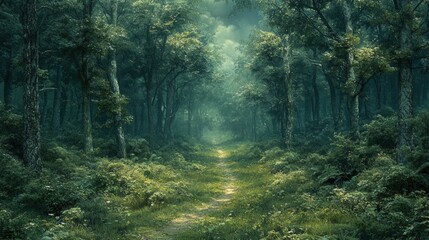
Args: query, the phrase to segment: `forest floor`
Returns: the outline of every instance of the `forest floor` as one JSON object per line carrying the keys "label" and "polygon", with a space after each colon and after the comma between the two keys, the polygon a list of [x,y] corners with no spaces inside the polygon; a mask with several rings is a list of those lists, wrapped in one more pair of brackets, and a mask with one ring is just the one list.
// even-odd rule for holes
{"label": "forest floor", "polygon": [[[219,174],[219,178],[215,178],[216,183],[211,183],[223,187],[221,187],[221,191],[216,193],[211,197],[210,201],[196,204],[193,208],[178,214],[178,216],[169,221],[167,224],[163,225],[159,228],[153,229],[147,229],[141,239],[156,240],[162,240],[177,239],[182,233],[190,230],[202,222],[213,218],[212,213],[219,210],[222,206],[229,204],[236,194],[238,190],[237,179],[234,174],[234,168],[231,161],[228,159],[229,153],[222,149],[211,150],[209,155],[213,156],[212,161],[216,161],[216,165],[207,164],[206,166],[210,167],[211,166],[215,168],[216,174]],[[198,185],[198,182],[193,183]]]}

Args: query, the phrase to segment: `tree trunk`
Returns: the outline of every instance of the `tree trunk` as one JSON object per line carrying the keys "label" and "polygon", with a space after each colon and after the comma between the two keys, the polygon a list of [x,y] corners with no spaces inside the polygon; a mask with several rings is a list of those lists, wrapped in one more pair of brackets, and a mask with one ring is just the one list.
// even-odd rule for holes
{"label": "tree trunk", "polygon": [[283,52],[284,50],[283,57],[284,78],[285,90],[285,101],[286,107],[287,113],[286,111],[285,132],[285,143],[288,148],[292,147],[291,146],[294,115],[293,91],[293,86],[291,73],[290,62],[290,57],[291,51],[287,35],[283,40]]}
{"label": "tree trunk", "polygon": [[24,2],[25,10],[24,8],[23,23],[25,44],[25,71],[24,94],[24,132],[23,155],[24,163],[34,171],[38,172],[41,171],[40,146],[41,135],[40,130],[39,96],[38,85],[39,80],[38,77],[38,40],[36,4],[36,0],[25,0]]}
{"label": "tree trunk", "polygon": [[158,135],[162,137],[163,133],[164,112],[163,110],[164,106],[164,99],[163,90],[161,89],[159,89],[157,96],[157,105],[156,109],[157,113],[157,117],[156,130]]}
{"label": "tree trunk", "polygon": [[52,125],[52,130],[54,130],[54,131],[59,129],[61,125],[60,118],[61,107],[62,87],[62,71],[60,66],[58,62],[57,64],[58,64],[56,73],[55,90],[53,102],[53,106]]}
{"label": "tree trunk", "polygon": [[[347,84],[352,86],[352,89],[348,89],[348,93],[350,101],[349,107],[350,117],[350,134],[352,138],[357,138],[359,135],[359,87],[360,87],[356,78],[355,72],[353,64],[354,61],[353,46],[349,46],[346,50],[346,60],[345,64],[346,74],[346,80]],[[343,11],[346,22],[346,34],[353,34],[353,27],[351,19],[351,10],[352,4],[350,0],[346,0],[343,5]]]}
{"label": "tree trunk", "polygon": [[[91,107],[90,84],[91,79],[89,71],[90,57],[89,49],[90,39],[87,29],[83,29],[83,49],[81,55],[81,70],[80,74],[81,78],[82,96],[82,110],[84,141],[84,151],[87,153],[93,153],[93,138],[92,134]],[[91,20],[93,7],[93,0],[83,0],[83,21],[88,22]]]}
{"label": "tree trunk", "polygon": [[84,129],[83,127],[84,139],[84,151],[87,153],[92,153],[93,151],[93,142],[92,131],[91,110],[91,106],[90,87],[90,83],[87,79],[86,81],[82,81],[82,88],[83,100],[82,104],[83,114],[83,123]]}
{"label": "tree trunk", "polygon": [[164,130],[165,132],[165,137],[168,141],[172,136],[171,125],[172,125],[174,114],[174,80],[167,84],[167,88],[166,107],[166,113]]}
{"label": "tree trunk", "polygon": [[146,87],[146,99],[147,121],[147,125],[149,136],[149,141],[152,141],[154,138],[153,113],[152,96],[151,92],[152,92],[151,84],[147,84]]}
{"label": "tree trunk", "polygon": [[8,57],[6,65],[6,73],[4,79],[4,101],[6,110],[8,110],[12,109],[13,99],[13,48],[12,43],[9,49]]}
{"label": "tree trunk", "polygon": [[[412,98],[413,94],[412,87],[413,82],[412,69],[412,63],[411,56],[405,56],[399,60],[399,100],[398,123],[399,128],[398,155],[398,162],[402,164],[406,163],[406,154],[408,150],[412,149],[413,145],[412,132],[412,127],[410,121],[413,116],[413,111],[412,106],[413,102]],[[411,38],[412,34],[412,20],[407,17],[403,16],[403,24],[399,34],[400,48],[402,54],[406,55],[410,53],[412,46]]]}
{"label": "tree trunk", "polygon": [[312,77],[312,85],[314,97],[313,108],[313,119],[315,122],[316,126],[319,126],[320,120],[320,97],[318,88],[317,83],[317,68],[315,65],[313,70]]}
{"label": "tree trunk", "polygon": [[65,121],[67,118],[67,114],[69,107],[71,111],[71,108],[69,102],[69,91],[67,91],[68,89],[69,83],[65,83],[64,86],[61,86],[61,90],[60,109],[60,127],[62,127],[63,126]]}
{"label": "tree trunk", "polygon": [[354,139],[358,137],[359,135],[359,99],[358,95],[354,95],[349,97],[349,109],[350,117],[349,122],[350,120],[350,136]]}
{"label": "tree trunk", "polygon": [[[113,95],[119,100],[121,97],[119,85],[117,77],[117,71],[116,50],[116,46],[110,45],[108,53],[108,58],[109,62],[108,73],[109,80]],[[122,158],[126,158],[126,145],[125,136],[123,128],[122,113],[122,106],[120,106],[120,110],[115,112],[114,120],[115,136],[116,134],[117,153],[118,157]],[[111,26],[117,26],[118,12],[118,0],[111,0]],[[119,102],[116,104],[120,104]]]}
{"label": "tree trunk", "polygon": [[193,90],[191,86],[190,92],[188,96],[189,97],[187,107],[187,132],[189,137],[193,136],[192,135],[192,129],[193,111]]}
{"label": "tree trunk", "polygon": [[327,74],[325,74],[325,79],[327,82],[329,87],[330,97],[331,115],[332,113],[333,126],[334,132],[338,132],[339,130],[338,111],[337,102],[337,98],[336,89],[334,83],[331,78],[332,77]]}

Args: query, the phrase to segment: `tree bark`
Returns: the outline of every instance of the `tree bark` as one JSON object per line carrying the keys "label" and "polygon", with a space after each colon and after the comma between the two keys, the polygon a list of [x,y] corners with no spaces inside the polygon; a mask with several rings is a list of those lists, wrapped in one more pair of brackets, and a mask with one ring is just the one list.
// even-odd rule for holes
{"label": "tree bark", "polygon": [[337,102],[337,98],[336,89],[333,81],[329,75],[327,74],[325,74],[325,79],[327,82],[329,87],[330,97],[331,114],[332,116],[334,133],[339,131],[338,111]]}
{"label": "tree bark", "polygon": [[[350,129],[350,134],[352,138],[357,138],[359,135],[359,88],[359,84],[356,78],[355,72],[353,64],[354,61],[353,46],[349,46],[346,50],[346,60],[345,64],[346,74],[346,80],[348,84],[354,86],[348,90],[349,99],[350,103],[349,102],[350,123],[349,121]],[[343,6],[343,11],[346,23],[346,34],[353,34],[353,27],[351,19],[351,8],[352,4],[350,0],[345,0]]]}
{"label": "tree bark", "polygon": [[82,88],[83,100],[82,104],[83,114],[83,123],[84,129],[83,127],[84,139],[84,151],[87,153],[92,153],[93,151],[93,143],[92,130],[91,111],[91,107],[90,86],[90,82],[87,80],[83,81],[82,82]]}
{"label": "tree bark", "polygon": [[62,70],[60,65],[59,64],[61,63],[56,63],[58,64],[56,74],[55,90],[54,97],[53,106],[52,125],[52,130],[57,130],[60,128],[61,124],[60,116],[61,108],[62,87]]}
{"label": "tree bark", "polygon": [[173,121],[174,113],[174,104],[175,98],[174,93],[174,81],[175,80],[171,81],[167,84],[167,89],[166,106],[166,110],[165,123],[164,127],[165,137],[167,140],[171,138],[172,136],[171,126]]}
{"label": "tree bark", "polygon": [[40,128],[39,97],[38,85],[39,81],[38,76],[38,49],[37,10],[37,0],[25,0],[24,2],[23,23],[25,44],[25,72],[24,95],[24,132],[23,155],[24,163],[34,171],[41,172],[40,145],[40,141],[41,137]]}
{"label": "tree bark", "polygon": [[[81,67],[80,72],[82,92],[82,110],[84,142],[84,151],[87,153],[92,153],[93,151],[92,121],[91,120],[91,104],[90,87],[90,83],[91,79],[89,71],[90,65],[89,67],[90,61],[89,51],[90,37],[88,31],[85,29],[82,29],[83,33],[83,49],[81,53]],[[90,22],[93,8],[93,0],[83,0],[83,22]],[[87,26],[82,26],[84,28]]]}
{"label": "tree bark", "polygon": [[[412,67],[411,53],[412,44],[411,40],[412,32],[412,26],[411,28],[412,20],[404,13],[402,13],[402,25],[399,33],[400,49],[403,56],[399,61],[399,74],[398,72],[399,80],[399,100],[398,123],[399,129],[398,152],[398,163],[402,164],[406,163],[406,155],[407,151],[413,148],[412,129],[410,121],[413,116],[413,108],[412,110],[413,101],[412,97],[413,95],[412,86],[413,84]],[[402,1],[399,1],[398,10],[400,12],[405,11],[402,5]]]}
{"label": "tree bark", "polygon": [[293,91],[293,86],[291,72],[290,62],[291,58],[290,59],[291,50],[289,41],[288,36],[284,36],[283,41],[283,71],[284,77],[285,95],[286,115],[285,124],[284,128],[285,134],[284,133],[286,147],[289,148],[291,147],[292,137],[294,114]]}
{"label": "tree bark", "polygon": [[320,122],[320,97],[318,88],[317,83],[317,67],[315,66],[313,67],[312,80],[312,85],[314,97],[313,108],[313,119],[315,122],[316,126],[318,126]]}
{"label": "tree bark", "polygon": [[164,113],[163,109],[164,107],[164,97],[163,90],[161,89],[158,90],[157,99],[157,110],[156,108],[157,113],[157,117],[156,130],[158,135],[162,137],[163,131]]}
{"label": "tree bark", "polygon": [[[111,88],[114,95],[116,99],[120,99],[121,97],[120,89],[117,76],[117,67],[116,52],[116,48],[113,44],[109,47],[108,56],[109,64],[108,71],[108,75]],[[120,110],[115,113],[114,120],[115,136],[116,134],[117,153],[118,157],[122,158],[126,158],[126,145],[125,136],[123,128],[122,111],[122,106],[120,106]],[[111,26],[115,27],[117,26],[118,12],[118,0],[111,0],[111,23],[110,21]]]}

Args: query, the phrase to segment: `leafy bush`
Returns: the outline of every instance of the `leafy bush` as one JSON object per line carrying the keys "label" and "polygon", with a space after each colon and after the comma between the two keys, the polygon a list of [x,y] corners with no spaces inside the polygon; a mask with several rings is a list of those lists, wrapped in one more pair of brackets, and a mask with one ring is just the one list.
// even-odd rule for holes
{"label": "leafy bush", "polygon": [[61,176],[47,172],[41,177],[33,180],[26,185],[23,193],[19,196],[18,201],[30,208],[37,210],[46,214],[53,214],[58,215],[65,209],[73,207],[80,201],[88,199],[92,192],[85,182],[85,180],[81,181],[72,181]]}
{"label": "leafy bush", "polygon": [[23,130],[23,124],[22,117],[11,112],[6,110],[4,106],[1,102],[0,105],[0,124],[1,122],[0,130],[0,146],[5,149],[18,156],[22,156]]}
{"label": "leafy bush", "polygon": [[0,235],[2,239],[24,239],[26,236],[25,232],[23,228],[28,220],[25,216],[21,215],[18,215],[10,210],[0,208]]}
{"label": "leafy bush", "polygon": [[342,135],[336,135],[334,140],[332,143],[332,149],[328,155],[328,164],[329,164],[337,168],[343,174],[353,176],[367,168],[373,161],[379,152],[379,148],[372,146],[368,146],[364,143],[359,141],[355,141]]}
{"label": "leafy bush", "polygon": [[397,122],[395,117],[385,117],[378,115],[369,124],[365,125],[365,132],[364,134],[367,140],[369,146],[376,145],[382,148],[382,149],[391,150],[395,149],[396,145],[396,141],[398,136],[398,132],[396,126],[396,122]]}
{"label": "leafy bush", "polygon": [[400,195],[396,195],[386,200],[379,212],[372,208],[367,209],[362,216],[361,228],[363,237],[371,239],[428,239],[429,235],[429,223],[428,219],[429,215],[429,200],[426,194],[422,192],[417,192],[408,196]]}
{"label": "leafy bush", "polygon": [[130,155],[131,156],[135,156],[141,161],[145,159],[149,159],[151,153],[150,150],[150,146],[149,142],[145,139],[130,139],[128,143],[128,152]]}
{"label": "leafy bush", "polygon": [[406,167],[394,165],[395,166],[380,168],[375,168],[364,172],[357,177],[357,186],[358,190],[371,193],[372,196],[378,201],[384,198],[392,197],[396,194],[407,194],[411,193],[415,191],[424,190],[428,190],[429,184],[427,179],[422,176],[417,174],[412,170]]}
{"label": "leafy bush", "polygon": [[88,226],[93,227],[104,223],[107,221],[109,214],[108,216],[109,211],[108,202],[102,198],[101,197],[97,197],[95,198],[86,200],[79,203],[79,206],[83,212],[82,217],[84,221]]}
{"label": "leafy bush", "polygon": [[6,153],[3,153],[0,149],[0,166],[2,166],[2,171],[0,175],[0,199],[7,197],[15,196],[23,191],[24,186],[28,181],[30,174],[26,167],[23,166],[21,162],[20,162],[10,155]]}
{"label": "leafy bush", "polygon": [[[165,166],[153,163],[143,163],[139,164],[128,161],[114,162],[103,160],[100,164],[97,171],[95,184],[100,191],[111,194],[117,195],[122,197],[127,205],[135,209],[147,206],[153,207],[178,198],[178,196],[186,197],[189,196],[186,184],[179,182],[175,184],[167,184],[177,178],[177,175],[169,168]],[[166,184],[161,184],[166,181]]]}

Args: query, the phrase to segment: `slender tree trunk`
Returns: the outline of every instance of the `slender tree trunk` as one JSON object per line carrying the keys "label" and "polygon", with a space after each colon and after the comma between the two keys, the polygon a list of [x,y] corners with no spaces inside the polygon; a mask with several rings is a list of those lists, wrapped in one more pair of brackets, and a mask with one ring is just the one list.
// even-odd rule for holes
{"label": "slender tree trunk", "polygon": [[92,130],[91,111],[91,107],[90,86],[90,82],[88,81],[82,81],[82,88],[83,100],[82,104],[83,114],[83,123],[84,129],[83,127],[84,139],[84,151],[87,153],[92,153],[93,151],[93,143]]}
{"label": "slender tree trunk", "polygon": [[8,110],[12,109],[13,99],[13,48],[12,43],[9,49],[8,57],[6,65],[6,73],[4,79],[4,98],[5,108]]}
{"label": "slender tree trunk", "polygon": [[327,74],[325,74],[325,79],[327,82],[329,87],[330,97],[331,114],[332,116],[334,133],[339,131],[338,111],[337,102],[337,98],[336,89],[332,79],[330,78],[332,77]]}
{"label": "slender tree trunk", "polygon": [[[110,85],[115,98],[119,100],[122,96],[121,95],[118,81],[117,76],[117,69],[116,50],[116,46],[110,45],[108,53],[108,58],[109,62],[108,73]],[[114,120],[115,136],[116,134],[117,153],[118,157],[122,158],[126,158],[126,145],[125,136],[123,128],[122,111],[122,106],[120,106],[120,110],[115,112]],[[112,12],[111,13],[111,25],[115,27],[117,26],[118,12],[118,0],[111,0],[111,4],[110,4]],[[116,104],[120,104],[119,102]]]}
{"label": "slender tree trunk", "polygon": [[314,66],[312,76],[312,86],[314,95],[313,110],[313,116],[316,126],[318,126],[320,122],[320,97],[318,88],[317,83],[317,68],[318,67]]}
{"label": "slender tree trunk", "polygon": [[375,89],[376,101],[376,108],[379,112],[381,110],[382,102],[382,82],[381,84],[382,79],[375,79],[374,82]]}
{"label": "slender tree trunk", "polygon": [[157,97],[157,110],[156,108],[157,113],[157,117],[156,130],[158,135],[162,137],[163,133],[164,112],[163,110],[164,104],[164,99],[163,90],[160,89],[158,92]]}
{"label": "slender tree trunk", "polygon": [[154,139],[153,112],[152,96],[151,92],[152,92],[151,84],[147,84],[146,87],[146,99],[147,121],[147,125],[149,136],[149,140],[151,141]]}
{"label": "slender tree trunk", "polygon": [[[350,101],[349,107],[350,117],[350,134],[352,138],[357,138],[359,135],[359,95],[358,90],[359,86],[357,81],[353,64],[354,60],[354,56],[351,45],[346,51],[346,80],[348,84],[353,86],[352,89],[348,89],[348,93]],[[343,12],[345,17],[346,23],[346,34],[353,34],[353,27],[351,19],[351,10],[352,4],[351,0],[345,0],[343,6]]]}
{"label": "slender tree trunk", "polygon": [[193,111],[193,89],[190,89],[188,104],[187,109],[188,110],[187,115],[187,132],[189,137],[193,136],[192,135],[192,129]]}
{"label": "slender tree trunk", "polygon": [[293,123],[295,115],[294,114],[293,90],[293,85],[292,80],[290,63],[291,59],[291,50],[288,36],[284,36],[282,44],[283,45],[282,49],[283,53],[283,68],[284,80],[285,96],[284,95],[285,101],[286,113],[284,131],[285,131],[284,138],[285,143],[287,148],[291,148],[292,139]]}
{"label": "slender tree trunk", "polygon": [[166,139],[170,139],[172,136],[171,127],[174,115],[174,80],[167,84],[167,88],[166,107],[166,114],[164,130],[165,132],[165,137]]}
{"label": "slender tree trunk", "polygon": [[25,0],[24,3],[23,23],[25,44],[25,71],[24,94],[24,132],[23,155],[24,163],[32,169],[37,172],[41,171],[40,146],[41,137],[40,128],[39,98],[38,83],[39,82],[38,75],[38,49],[37,12],[36,14],[37,4],[36,0]]}
{"label": "slender tree trunk", "polygon": [[61,115],[61,111],[62,83],[62,70],[59,64],[60,63],[57,63],[58,65],[56,73],[55,90],[54,94],[53,105],[52,125],[52,130],[56,131],[60,128],[61,124],[60,115]]}
{"label": "slender tree trunk", "polygon": [[[89,48],[90,40],[90,36],[88,36],[88,30],[86,29],[82,29],[83,33],[83,49],[81,55],[81,70],[80,74],[81,78],[82,96],[82,110],[84,141],[84,151],[87,153],[93,153],[93,145],[92,126],[91,113],[92,115],[91,107],[90,84],[91,79],[89,71],[90,57]],[[83,0],[83,20],[88,23],[92,17],[93,4],[93,0]],[[82,26],[84,28],[87,26]]]}
{"label": "slender tree trunk", "polygon": [[48,105],[49,99],[49,94],[47,90],[45,89],[46,90],[42,91],[42,96],[41,100],[42,104],[41,113],[41,122],[43,127],[45,127],[48,123],[47,118],[48,120],[48,109],[49,109]]}
{"label": "slender tree trunk", "polygon": [[[406,155],[407,151],[413,148],[412,129],[410,121],[413,116],[413,100],[412,98],[413,94],[412,87],[413,83],[412,68],[412,63],[411,56],[406,56],[399,60],[399,100],[398,123],[399,128],[398,155],[398,162],[402,164],[406,163]],[[411,24],[412,20],[407,17],[403,16],[403,24],[399,34],[400,45],[400,49],[403,54],[407,54],[411,51],[412,45],[411,39],[412,33],[412,29]]]}
{"label": "slender tree trunk", "polygon": [[68,89],[69,83],[65,83],[62,87],[61,85],[61,90],[60,109],[60,127],[62,127],[63,126],[65,121],[67,118],[67,113],[70,107],[70,111],[71,109],[69,102],[69,94],[70,96]]}
{"label": "slender tree trunk", "polygon": [[352,97],[351,95],[349,99],[350,103],[349,101],[350,123],[350,134],[352,138],[357,138],[359,135],[359,96],[357,95],[353,95]]}

